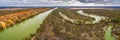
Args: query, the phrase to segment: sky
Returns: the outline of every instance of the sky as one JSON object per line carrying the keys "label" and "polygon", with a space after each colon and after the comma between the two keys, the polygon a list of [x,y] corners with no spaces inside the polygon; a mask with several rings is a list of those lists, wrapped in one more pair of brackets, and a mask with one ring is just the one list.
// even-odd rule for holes
{"label": "sky", "polygon": [[120,6],[120,0],[0,0],[0,6]]}

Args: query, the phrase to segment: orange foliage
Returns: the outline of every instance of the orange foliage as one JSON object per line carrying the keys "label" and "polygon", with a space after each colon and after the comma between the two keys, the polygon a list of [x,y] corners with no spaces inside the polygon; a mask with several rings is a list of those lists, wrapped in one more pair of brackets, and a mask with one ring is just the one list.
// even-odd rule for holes
{"label": "orange foliage", "polygon": [[22,21],[23,19],[27,19],[28,18],[41,12],[43,12],[49,9],[50,8],[38,8],[36,9],[31,9],[29,10],[16,13],[7,14],[2,16],[0,16],[0,18],[1,22],[0,20],[1,25],[0,26],[2,26],[2,28],[6,28],[8,24],[9,25],[13,25],[14,23]]}

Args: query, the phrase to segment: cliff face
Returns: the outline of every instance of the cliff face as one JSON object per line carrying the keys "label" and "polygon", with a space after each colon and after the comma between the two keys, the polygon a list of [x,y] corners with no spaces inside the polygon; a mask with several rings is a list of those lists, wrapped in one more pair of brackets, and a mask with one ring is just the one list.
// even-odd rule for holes
{"label": "cliff face", "polygon": [[[38,14],[47,10],[49,10],[49,8],[35,8],[27,10],[23,9],[25,11],[16,10],[18,11],[15,10],[10,12],[9,10],[7,15],[7,13],[5,13],[5,14],[0,16],[0,29],[4,29],[9,27],[10,26],[20,22],[26,19]],[[22,10],[22,9],[21,8],[21,10]],[[14,13],[14,11],[15,11],[15,12]],[[3,13],[4,13],[4,12],[3,11]]]}

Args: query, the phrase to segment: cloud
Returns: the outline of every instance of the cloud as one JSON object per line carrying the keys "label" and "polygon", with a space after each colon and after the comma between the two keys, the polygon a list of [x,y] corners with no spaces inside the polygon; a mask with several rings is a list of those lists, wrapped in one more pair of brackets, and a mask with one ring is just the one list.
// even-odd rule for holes
{"label": "cloud", "polygon": [[120,1],[118,0],[101,0],[103,1],[99,0],[88,1],[76,0],[0,0],[0,6],[7,6],[5,5],[9,6],[13,6],[11,5],[18,6],[120,6],[120,3],[119,5]]}
{"label": "cloud", "polygon": [[99,3],[93,2],[87,3],[85,2],[81,2],[77,0],[65,1],[59,0],[61,1],[53,2],[54,5],[52,6],[56,5],[57,6],[120,6],[118,4],[108,3]]}

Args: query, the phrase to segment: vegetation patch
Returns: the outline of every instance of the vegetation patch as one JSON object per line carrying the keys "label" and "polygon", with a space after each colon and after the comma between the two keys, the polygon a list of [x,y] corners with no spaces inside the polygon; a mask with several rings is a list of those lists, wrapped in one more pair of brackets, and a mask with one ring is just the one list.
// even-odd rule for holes
{"label": "vegetation patch", "polygon": [[28,39],[26,38],[28,40],[32,40],[30,39],[35,40],[105,40],[104,36],[105,34],[105,32],[108,27],[108,25],[112,24],[110,23],[112,22],[101,20],[100,23],[92,24],[78,24],[72,23],[66,20],[58,14],[60,13],[58,12],[61,12],[67,16],[71,18],[79,19],[80,20],[87,21],[94,20],[94,19],[89,17],[77,14],[75,11],[73,11],[66,9],[60,9],[60,8],[56,10],[51,13],[44,21],[42,25],[40,25],[40,27],[37,31],[37,33],[33,35],[29,38]]}
{"label": "vegetation patch", "polygon": [[3,11],[2,9],[2,12],[0,12],[1,13],[3,14],[0,14],[1,15],[0,18],[0,29],[4,29],[9,27],[10,26],[20,22],[26,19],[38,14],[45,11],[49,10],[51,8],[32,8],[28,9],[24,9],[16,10],[8,11],[8,9],[5,13],[4,11],[6,10]]}

